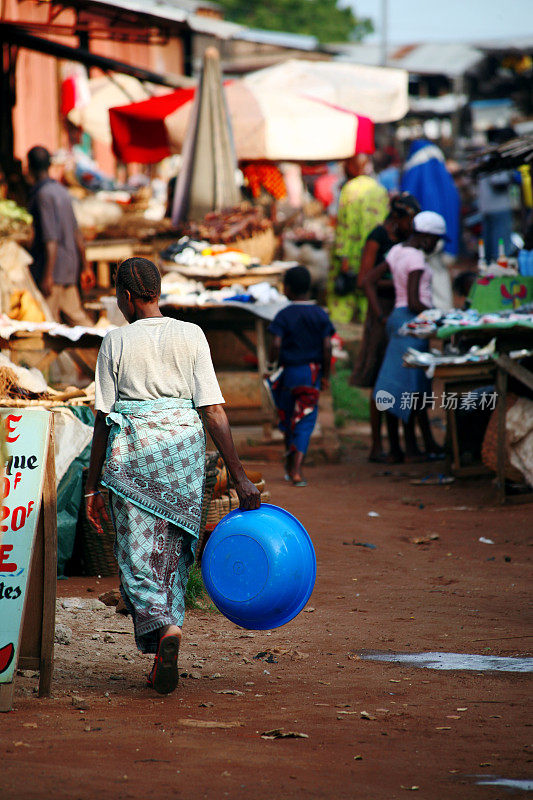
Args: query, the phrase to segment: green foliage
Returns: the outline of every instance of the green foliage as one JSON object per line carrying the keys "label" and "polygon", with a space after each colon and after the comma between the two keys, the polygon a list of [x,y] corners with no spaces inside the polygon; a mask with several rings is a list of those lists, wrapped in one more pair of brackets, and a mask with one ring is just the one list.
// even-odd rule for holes
{"label": "green foliage", "polygon": [[369,400],[361,390],[356,387],[349,386],[349,382],[351,371],[347,368],[337,367],[335,373],[331,379],[331,390],[335,412],[335,423],[337,427],[343,427],[348,419],[369,421]]}
{"label": "green foliage", "polygon": [[339,7],[338,0],[269,0],[269,2],[250,2],[250,0],[217,0],[218,5],[223,8],[227,20],[255,28],[315,36],[321,43],[360,40],[365,35],[373,31],[372,21],[368,18],[358,19],[350,6]]}
{"label": "green foliage", "polygon": [[215,607],[211,602],[207,594],[203,581],[200,567],[195,563],[191,568],[185,594],[185,606],[186,610],[197,609],[204,611],[216,611]]}

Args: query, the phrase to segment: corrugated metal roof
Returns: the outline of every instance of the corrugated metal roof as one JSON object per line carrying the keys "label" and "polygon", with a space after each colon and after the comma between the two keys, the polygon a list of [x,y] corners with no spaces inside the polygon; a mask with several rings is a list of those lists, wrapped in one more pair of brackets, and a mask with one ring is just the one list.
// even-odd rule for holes
{"label": "corrugated metal roof", "polygon": [[243,28],[237,38],[243,40],[289,48],[312,51],[318,48],[318,41],[316,37],[290,33],[257,29]]}
{"label": "corrugated metal roof", "polygon": [[450,77],[458,77],[464,74],[476,66],[484,59],[484,55],[478,50],[468,45],[458,44],[425,44],[416,46],[404,54],[400,50],[396,59],[395,52],[391,53],[391,64],[401,66],[411,72],[421,74],[441,74]]}
{"label": "corrugated metal roof", "polygon": [[[388,54],[388,66],[399,67],[405,69],[414,74],[429,74],[444,75],[451,78],[461,76],[481,63],[485,56],[481,51],[469,45],[457,43],[450,44],[440,43],[433,43],[391,48]],[[379,65],[381,58],[381,49],[379,45],[373,44],[358,44],[352,45],[339,46],[336,60],[347,61],[369,65]]]}
{"label": "corrugated metal roof", "polygon": [[157,2],[157,0],[93,0],[89,3],[80,3],[73,0],[72,5],[78,6],[82,5],[86,7],[87,5],[114,8],[163,20],[180,23],[185,23],[191,12],[180,6],[166,2]]}
{"label": "corrugated metal roof", "polygon": [[[215,7],[215,4],[198,0],[91,0],[91,5],[112,8],[116,8],[161,20],[184,24],[194,32],[226,40],[233,39],[274,45],[291,49],[310,51],[316,49],[319,41],[314,37],[288,33],[247,28],[247,27],[211,16],[193,13],[201,7]],[[80,6],[76,0],[72,0],[72,5]]]}
{"label": "corrugated metal roof", "polygon": [[524,36],[518,36],[511,39],[497,39],[483,40],[473,45],[484,52],[505,53],[533,53],[533,35],[526,35]]}

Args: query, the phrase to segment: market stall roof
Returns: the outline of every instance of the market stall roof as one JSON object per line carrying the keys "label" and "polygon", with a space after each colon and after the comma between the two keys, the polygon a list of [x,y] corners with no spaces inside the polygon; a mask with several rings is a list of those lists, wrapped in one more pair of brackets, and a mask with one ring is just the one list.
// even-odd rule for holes
{"label": "market stall roof", "polygon": [[507,54],[533,54],[533,35],[529,35],[513,37],[512,39],[497,38],[476,42],[474,46],[485,53],[502,55]]}
{"label": "market stall roof", "polygon": [[[466,44],[456,43],[433,43],[429,44],[413,44],[400,47],[389,48],[387,60],[388,66],[406,69],[410,74],[431,75],[443,75],[450,78],[459,77],[476,68],[485,59],[485,54],[475,47]],[[335,61],[372,65],[376,66],[381,63],[382,51],[378,44],[360,44],[335,45],[336,52]]]}
{"label": "market stall roof", "polygon": [[409,109],[411,113],[425,115],[446,116],[454,113],[461,109],[468,104],[468,97],[464,94],[459,94],[450,93],[436,97],[421,97],[409,96]]}
{"label": "market stall roof", "polygon": [[113,71],[133,76],[139,80],[174,88],[182,86],[184,81],[178,76],[168,75],[164,76],[130,64],[95,54],[82,48],[74,48],[52,40],[34,35],[15,25],[0,22],[0,41],[6,41],[13,45],[43,53],[55,57],[80,62],[87,66],[101,68],[104,72]]}
{"label": "market stall roof", "polygon": [[514,138],[500,145],[489,148],[478,154],[471,169],[477,173],[495,172],[500,170],[513,169],[523,165],[529,165],[533,164],[533,135]]}
{"label": "market stall roof", "polygon": [[294,34],[253,29],[221,19],[215,16],[194,12],[214,4],[180,0],[176,3],[165,0],[68,0],[68,5],[78,8],[88,8],[98,6],[104,9],[120,9],[152,20],[159,25],[165,22],[183,26],[196,33],[226,40],[234,39],[259,43],[272,44],[282,47],[299,50],[315,50],[318,46],[318,40],[314,37]]}

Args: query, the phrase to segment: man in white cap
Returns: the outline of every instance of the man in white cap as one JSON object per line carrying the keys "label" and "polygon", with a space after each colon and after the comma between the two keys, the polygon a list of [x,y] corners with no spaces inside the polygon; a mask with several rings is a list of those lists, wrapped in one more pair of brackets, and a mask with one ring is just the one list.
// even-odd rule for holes
{"label": "man in white cap", "polygon": [[[400,336],[399,329],[424,310],[433,307],[432,288],[432,274],[427,258],[446,236],[446,224],[444,218],[436,212],[424,211],[415,216],[413,222],[413,232],[407,241],[396,245],[386,254],[386,260],[371,271],[365,281],[365,289],[370,304],[377,315],[381,315],[376,288],[389,268],[392,275],[395,292],[395,307],[387,321],[387,331],[389,338],[386,354],[375,385],[374,395],[378,409],[387,411],[388,432],[391,449],[390,460],[396,462],[441,456],[441,450],[433,439],[423,398],[430,393],[431,385],[423,370],[403,367],[403,355],[409,347],[422,351],[428,351],[428,342],[411,336]],[[417,447],[414,424],[417,418],[424,439],[425,453],[421,454]],[[400,449],[397,419],[403,420],[405,433],[405,453]]]}

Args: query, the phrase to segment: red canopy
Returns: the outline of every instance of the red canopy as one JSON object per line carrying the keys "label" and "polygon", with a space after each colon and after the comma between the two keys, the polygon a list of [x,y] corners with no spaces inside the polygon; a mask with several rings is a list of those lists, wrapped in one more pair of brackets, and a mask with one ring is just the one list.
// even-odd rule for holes
{"label": "red canopy", "polygon": [[195,88],[181,89],[169,94],[151,97],[147,100],[109,109],[110,123],[113,140],[113,150],[117,158],[124,163],[157,163],[172,154],[171,153],[165,121],[167,116],[194,98]]}

